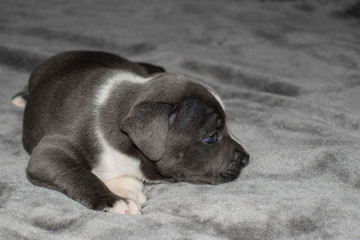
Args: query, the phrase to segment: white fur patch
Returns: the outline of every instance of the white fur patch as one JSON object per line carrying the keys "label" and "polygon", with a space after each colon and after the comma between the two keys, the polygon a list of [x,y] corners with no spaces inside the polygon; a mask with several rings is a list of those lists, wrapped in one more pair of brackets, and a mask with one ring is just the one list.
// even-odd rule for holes
{"label": "white fur patch", "polygon": [[211,88],[210,91],[215,98],[219,103],[224,111],[224,112],[226,111],[226,107],[224,103],[221,98],[215,90]]}
{"label": "white fur patch", "polygon": [[106,210],[108,212],[118,214],[122,214],[141,215],[141,213],[142,215],[140,206],[134,201],[130,199],[127,199],[128,203],[123,200],[119,200],[114,203],[113,207],[107,208],[103,210]]}
{"label": "white fur patch", "polygon": [[[97,121],[96,132],[99,142],[100,146],[102,150],[98,164],[92,171],[92,172],[104,182],[123,176],[129,176],[144,180],[145,178],[140,169],[140,161],[117,150],[110,146],[104,137],[98,124],[98,120]],[[96,108],[95,113],[98,118],[99,108],[106,102],[109,97],[112,90],[116,85],[126,81],[141,83],[150,80],[134,74],[126,72],[118,72],[108,79],[105,84],[102,85],[99,90],[97,96],[95,100]]]}
{"label": "white fur patch", "polygon": [[130,198],[134,200],[138,203],[141,204],[145,202],[146,201],[146,197],[145,196],[142,192],[143,188],[143,186],[142,182],[135,178],[127,176],[122,176],[105,182],[106,186],[114,193],[122,197],[126,198]]}
{"label": "white fur patch", "polygon": [[26,104],[26,100],[21,97],[23,96],[18,96],[12,99],[12,104],[16,106],[21,108],[25,108]]}
{"label": "white fur patch", "polygon": [[224,111],[224,112],[226,111],[226,107],[224,103],[219,95],[213,87],[203,82],[202,82],[199,80],[198,82],[204,86],[214,97],[218,102]]}
{"label": "white fur patch", "polygon": [[109,78],[105,84],[100,88],[96,97],[96,102],[95,102],[97,106],[100,106],[105,103],[111,92],[111,91],[116,85],[125,81],[137,83],[143,83],[151,79],[152,78],[144,78],[138,75],[132,73],[126,72],[118,72],[113,75],[113,76]]}
{"label": "white fur patch", "polygon": [[109,181],[109,180],[123,176],[129,176],[137,178],[141,180],[145,179],[145,177],[140,169],[140,161],[117,150],[110,146],[103,136],[99,129],[97,129],[97,135],[99,139],[100,145],[102,148],[102,152],[98,164],[92,171],[92,172],[104,182]]}

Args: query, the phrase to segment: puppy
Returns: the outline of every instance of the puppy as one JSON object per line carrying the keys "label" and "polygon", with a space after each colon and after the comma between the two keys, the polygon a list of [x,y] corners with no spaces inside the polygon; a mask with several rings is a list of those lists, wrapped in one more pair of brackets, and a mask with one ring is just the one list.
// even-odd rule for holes
{"label": "puppy", "polygon": [[59,191],[91,209],[122,214],[141,214],[141,204],[147,200],[142,192],[143,182],[151,183],[183,181],[201,184],[218,184],[228,182],[237,178],[242,168],[248,164],[249,156],[242,146],[234,139],[226,127],[224,105],[219,96],[211,87],[189,76],[172,73],[165,73],[163,68],[144,63],[134,63],[115,55],[102,52],[74,51],[59,54],[40,64],[32,73],[26,90],[16,95],[12,100],[15,105],[25,107],[23,126],[23,146],[31,156],[26,172],[29,180],[34,184]]}

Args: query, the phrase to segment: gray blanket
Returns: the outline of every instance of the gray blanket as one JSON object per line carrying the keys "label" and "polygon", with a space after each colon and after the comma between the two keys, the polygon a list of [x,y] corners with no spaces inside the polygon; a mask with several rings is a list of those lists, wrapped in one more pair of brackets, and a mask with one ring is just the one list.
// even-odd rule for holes
{"label": "gray blanket", "polygon": [[[0,10],[0,239],[207,239],[360,239],[360,33],[360,1],[305,1],[238,1],[234,0],[214,1],[197,0],[177,1],[116,1],[43,1],[1,0]],[[25,170],[29,157],[23,149],[21,142],[23,110],[11,105],[11,97],[26,85],[30,71],[41,61],[59,52],[77,49],[103,50],[118,54],[135,61],[148,62],[162,66],[171,72],[179,72],[197,76],[216,88],[227,106],[228,126],[251,154],[251,162],[236,181],[220,185],[194,185],[186,183],[146,185],[145,192],[148,200],[143,206],[143,216],[124,216],[92,211],[58,192],[34,186],[26,180]]]}

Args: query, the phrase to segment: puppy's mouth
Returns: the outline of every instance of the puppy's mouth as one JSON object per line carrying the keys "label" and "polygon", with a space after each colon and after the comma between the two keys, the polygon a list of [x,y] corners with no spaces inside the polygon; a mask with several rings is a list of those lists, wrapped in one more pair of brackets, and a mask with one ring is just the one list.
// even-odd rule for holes
{"label": "puppy's mouth", "polygon": [[246,167],[249,163],[249,154],[245,152],[240,152],[236,151],[234,154],[232,161],[230,162],[224,170],[220,172],[220,177],[226,182],[232,181],[236,179],[240,174],[241,170]]}
{"label": "puppy's mouth", "polygon": [[245,168],[249,163],[249,155],[245,152],[235,152],[231,161],[224,161],[217,170],[212,170],[205,173],[186,173],[174,172],[164,177],[163,181],[170,183],[185,182],[196,184],[210,184],[215,185],[229,182],[235,180],[240,174],[243,168]]}
{"label": "puppy's mouth", "polygon": [[162,180],[165,182],[172,183],[180,182],[174,178],[169,177]]}

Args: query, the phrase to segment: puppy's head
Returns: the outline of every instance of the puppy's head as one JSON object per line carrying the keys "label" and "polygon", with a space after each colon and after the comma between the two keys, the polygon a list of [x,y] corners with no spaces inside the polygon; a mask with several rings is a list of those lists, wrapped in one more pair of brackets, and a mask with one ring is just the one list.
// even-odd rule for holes
{"label": "puppy's head", "polygon": [[161,74],[143,85],[144,93],[136,102],[123,122],[122,128],[129,136],[133,142],[147,157],[153,161],[156,168],[162,176],[179,181],[185,181],[195,183],[203,183],[216,184],[231,181],[238,177],[242,168],[248,164],[249,155],[239,143],[235,141],[227,129],[224,108],[220,99],[213,89],[189,76],[177,74]]}

